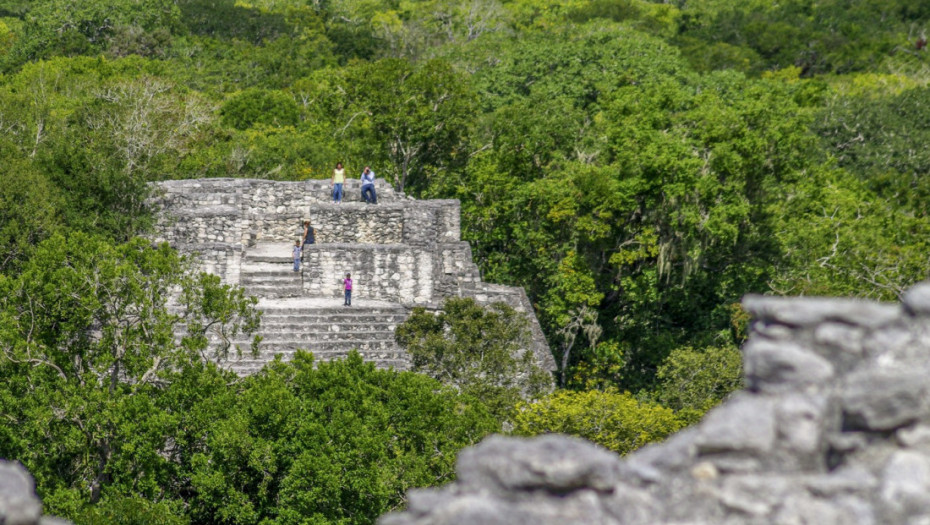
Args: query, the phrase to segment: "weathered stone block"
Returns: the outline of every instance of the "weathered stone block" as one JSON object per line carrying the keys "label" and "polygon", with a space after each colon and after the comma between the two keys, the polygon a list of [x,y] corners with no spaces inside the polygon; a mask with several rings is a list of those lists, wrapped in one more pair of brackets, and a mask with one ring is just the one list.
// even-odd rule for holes
{"label": "weathered stone block", "polygon": [[776,430],[775,408],[772,400],[763,397],[743,394],[736,396],[726,404],[714,409],[707,414],[698,430],[698,434],[695,439],[698,455],[738,452],[750,454],[766,454],[772,451],[775,442]]}
{"label": "weathered stone block", "polygon": [[[826,396],[819,395],[811,396],[795,394],[789,394],[777,400],[775,404],[778,448],[788,452],[781,462],[784,468],[803,470],[819,470],[825,467],[824,460],[826,448],[825,438],[826,426],[833,422],[829,420],[829,402]],[[838,417],[835,426],[839,426]]]}
{"label": "weathered stone block", "polygon": [[558,493],[585,488],[602,491],[610,491],[618,481],[617,457],[610,452],[580,439],[566,436],[546,435],[532,440],[491,436],[478,445],[462,451],[457,464],[459,482],[468,487],[495,487],[502,490],[541,490]]}
{"label": "weathered stone block", "polygon": [[897,305],[884,304],[854,299],[824,298],[790,298],[770,296],[748,295],[742,300],[743,307],[758,319],[772,321],[790,326],[801,327],[815,326],[827,321],[837,321],[852,325],[873,328],[892,322],[900,318],[901,308]]}
{"label": "weathered stone block", "polygon": [[890,515],[925,514],[930,512],[930,458],[923,454],[912,451],[900,451],[893,454],[883,470],[880,493],[882,502],[886,507],[886,511]]}
{"label": "weathered stone block", "polygon": [[0,524],[7,525],[38,525],[41,516],[42,506],[35,492],[35,487],[32,477],[26,469],[20,464],[0,460]]}
{"label": "weathered stone block", "polygon": [[868,369],[864,371],[852,374],[846,379],[842,394],[842,402],[845,424],[848,428],[878,431],[893,430],[918,421],[926,421],[930,416],[930,384],[927,380],[928,370],[900,369]]}
{"label": "weathered stone block", "polygon": [[930,281],[924,281],[912,287],[902,296],[902,304],[906,312],[913,316],[925,316],[930,315]]}
{"label": "weathered stone block", "polygon": [[830,362],[801,346],[790,342],[775,342],[762,339],[753,339],[744,346],[744,366],[748,384],[751,389],[765,391],[781,391],[819,385],[833,377],[835,369]]}

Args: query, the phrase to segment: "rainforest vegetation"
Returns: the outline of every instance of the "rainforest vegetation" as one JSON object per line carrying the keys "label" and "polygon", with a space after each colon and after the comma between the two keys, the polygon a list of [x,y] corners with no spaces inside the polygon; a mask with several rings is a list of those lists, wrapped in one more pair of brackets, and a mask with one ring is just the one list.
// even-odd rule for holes
{"label": "rainforest vegetation", "polygon": [[[47,511],[82,523],[363,524],[404,505],[406,489],[450,481],[456,452],[495,431],[527,435],[558,431],[584,436],[620,453],[664,437],[697,419],[740,385],[740,355],[748,320],[738,301],[747,293],[857,296],[890,301],[928,274],[930,227],[930,51],[926,48],[930,3],[904,0],[295,0],[0,0],[0,445],[0,457],[19,460],[33,472]],[[411,197],[460,199],[463,231],[486,281],[526,287],[558,365],[550,393],[536,369],[507,358],[521,339],[513,312],[452,301],[441,318],[414,315],[397,333],[425,374],[376,370],[358,358],[317,365],[309,354],[243,379],[215,365],[242,348],[208,346],[208,334],[255,333],[260,321],[250,297],[203,274],[168,248],[140,240],[153,220],[145,205],[151,181],[207,177],[240,177],[288,180],[327,178],[337,160],[354,173],[366,165]],[[467,350],[485,342],[499,359],[495,375],[468,368]],[[167,305],[168,290],[180,290],[179,304]]]}

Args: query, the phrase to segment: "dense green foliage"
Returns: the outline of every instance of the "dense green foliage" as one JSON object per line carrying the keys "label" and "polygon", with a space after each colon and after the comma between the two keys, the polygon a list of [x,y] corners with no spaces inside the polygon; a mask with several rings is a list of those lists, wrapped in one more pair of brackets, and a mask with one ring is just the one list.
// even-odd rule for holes
{"label": "dense green foliage", "polygon": [[[156,516],[165,523],[370,523],[380,514],[401,507],[407,488],[450,481],[457,451],[501,427],[483,406],[421,374],[377,370],[354,353],[345,361],[314,365],[312,356],[299,353],[291,364],[273,363],[265,372],[242,381],[217,366],[234,350],[227,342],[239,332],[257,329],[254,299],[208,275],[186,272],[184,263],[166,244],[155,248],[140,240],[117,246],[78,232],[66,238],[56,235],[41,243],[16,278],[0,278],[0,374],[5,380],[0,395],[0,413],[9,424],[0,429],[0,457],[19,459],[34,473],[48,509],[87,523],[152,523]],[[181,286],[178,308],[168,308],[168,288]]]}
{"label": "dense green foliage", "polygon": [[[615,421],[627,431],[670,408],[658,430],[602,440],[620,452],[692,421],[738,386],[739,354],[747,320],[738,303],[745,293],[828,294],[892,300],[929,273],[928,157],[928,4],[903,0],[825,1],[480,0],[350,1],[264,0],[0,0],[0,415],[25,424],[0,427],[0,453],[23,460],[37,475],[39,490],[51,507],[88,524],[162,516],[165,523],[362,522],[403,503],[403,487],[447,480],[451,454],[506,419],[539,417],[518,423],[523,433],[563,430],[594,437],[597,421]],[[478,383],[466,357],[490,344],[499,363],[515,346],[512,314],[462,304],[435,318],[419,314],[398,334],[423,360],[419,366],[461,391],[456,395],[431,380],[371,371],[357,363],[313,372],[306,359],[291,368],[281,364],[253,379],[237,381],[203,360],[207,329],[253,330],[257,321],[241,291],[189,273],[171,251],[133,239],[152,222],[145,208],[149,181],[194,177],[327,178],[338,160],[353,174],[364,165],[412,196],[461,199],[463,232],[487,281],[525,286],[556,358],[558,391],[538,410],[511,411],[519,389],[503,365],[480,406],[461,395]],[[350,397],[359,413],[328,413],[305,395],[305,382],[327,384],[312,395],[331,400],[342,389],[332,373],[373,396],[419,399],[436,409],[437,429],[418,428],[397,403]],[[164,309],[163,289],[185,288],[183,314]],[[306,412],[279,412],[270,399],[306,404]],[[326,465],[305,455],[333,446]],[[179,345],[168,334],[183,324],[188,337]],[[352,435],[326,435],[330,420]],[[289,460],[310,465],[298,476]]]}
{"label": "dense green foliage", "polygon": [[224,399],[205,399],[211,410],[221,410],[220,419],[210,424],[210,433],[189,436],[199,444],[189,463],[191,517],[196,522],[304,524],[308,523],[371,524],[378,515],[401,508],[409,487],[440,484],[451,481],[456,452],[500,427],[482,406],[441,387],[433,379],[417,374],[378,370],[355,354],[344,361],[314,363],[310,354],[298,354],[292,363],[273,365],[264,373],[249,379],[241,389],[226,389]]}
{"label": "dense green foliage", "polygon": [[582,437],[621,454],[625,454],[651,442],[661,440],[683,427],[683,423],[672,410],[653,403],[638,401],[628,393],[592,390],[581,392],[562,390],[536,402],[521,405],[514,421],[514,433],[518,435],[535,435],[545,433],[564,433]]}
{"label": "dense green foliage", "polygon": [[532,351],[532,342],[527,320],[523,315],[503,303],[496,303],[487,308],[480,307],[473,298],[449,298],[444,301],[441,312],[435,314],[416,307],[407,320],[395,329],[395,340],[411,355],[414,371],[426,374],[480,400],[498,417],[506,420],[518,402],[523,398],[533,399],[551,388],[551,377],[537,364],[537,358]]}

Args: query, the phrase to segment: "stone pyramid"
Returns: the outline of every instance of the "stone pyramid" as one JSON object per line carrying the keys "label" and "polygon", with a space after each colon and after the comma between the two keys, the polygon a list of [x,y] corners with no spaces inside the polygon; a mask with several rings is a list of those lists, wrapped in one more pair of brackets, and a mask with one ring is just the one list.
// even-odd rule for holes
{"label": "stone pyramid", "polygon": [[[543,368],[554,369],[555,364],[524,289],[482,282],[469,245],[460,238],[460,203],[456,200],[414,200],[377,180],[378,205],[362,202],[358,180],[347,181],[344,202],[332,203],[329,180],[287,182],[247,179],[199,179],[158,182],[152,204],[159,212],[153,240],[166,241],[181,252],[193,255],[203,270],[220,276],[224,283],[240,285],[257,298],[263,314],[261,355],[244,357],[229,364],[239,374],[252,374],[277,355],[288,361],[297,349],[312,351],[318,359],[340,358],[355,350],[379,367],[410,368],[410,358],[394,341],[394,330],[416,306],[436,311],[445,297],[472,297],[482,304],[503,302],[528,315],[533,336],[533,350]],[[305,250],[300,272],[293,272],[291,248],[302,235],[304,221],[308,219],[316,230],[316,243]],[[352,308],[343,307],[342,277],[350,271],[354,282]]]}

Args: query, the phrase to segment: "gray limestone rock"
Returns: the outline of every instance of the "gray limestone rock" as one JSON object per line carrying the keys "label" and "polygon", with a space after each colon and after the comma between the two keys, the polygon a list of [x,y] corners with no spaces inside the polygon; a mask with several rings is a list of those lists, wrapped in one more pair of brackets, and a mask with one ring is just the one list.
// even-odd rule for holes
{"label": "gray limestone rock", "polygon": [[860,327],[838,322],[826,322],[816,327],[813,334],[814,350],[838,368],[844,371],[849,370],[862,358],[864,351],[864,337],[867,331]]}
{"label": "gray limestone rock", "polygon": [[930,425],[922,424],[918,424],[911,427],[900,428],[896,433],[896,437],[899,443],[905,447],[930,447]]}
{"label": "gray limestone rock", "polygon": [[827,428],[832,423],[829,400],[824,396],[813,396],[794,394],[789,394],[776,401],[775,408],[778,434],[776,440],[778,448],[787,453],[782,455],[781,466],[786,469],[809,470],[817,471],[824,468],[824,453],[826,449],[825,437]]}
{"label": "gray limestone rock", "polygon": [[611,491],[618,480],[619,467],[614,454],[581,439],[557,435],[547,435],[533,440],[491,436],[475,447],[467,449],[460,454],[457,467],[459,482],[466,487],[486,487],[492,490],[510,491],[517,490],[542,490],[555,493],[562,493],[583,488],[604,491]]}
{"label": "gray limestone rock", "polygon": [[834,376],[834,367],[829,361],[799,345],[786,342],[773,342],[762,339],[749,341],[744,347],[744,366],[748,385],[753,389],[763,391],[785,391],[796,390],[810,386],[818,386]]}
{"label": "gray limestone rock", "polygon": [[601,503],[609,516],[613,517],[617,522],[626,525],[650,525],[655,517],[660,512],[661,505],[659,501],[646,491],[628,486],[618,486],[612,494],[607,494],[601,498]]}
{"label": "gray limestone rock", "polygon": [[918,514],[930,514],[930,457],[920,453],[912,451],[903,450],[893,454],[885,467],[883,472],[880,493],[888,517]]}
{"label": "gray limestone rock", "polygon": [[783,501],[771,521],[775,525],[852,525],[871,525],[875,523],[874,511],[870,505],[861,499],[846,497],[831,501],[800,494],[793,494]]}
{"label": "gray limestone rock", "polygon": [[684,430],[670,437],[663,444],[652,444],[632,453],[622,465],[621,476],[626,480],[636,480],[646,483],[659,482],[667,472],[687,470],[691,468],[697,453],[697,449],[695,445],[696,429],[692,427]]}
{"label": "gray limestone rock", "polygon": [[699,456],[723,453],[744,453],[752,455],[765,455],[772,451],[775,443],[776,427],[774,404],[772,400],[760,396],[744,395],[737,395],[729,402],[709,412],[700,426],[695,441]]}
{"label": "gray limestone rock", "polygon": [[36,496],[33,480],[26,469],[17,463],[1,462],[0,467],[0,519],[0,523],[7,525],[29,525],[37,523],[41,514],[41,504]]}
{"label": "gray limestone rock", "polygon": [[71,525],[70,521],[60,518],[43,516],[38,523],[38,525]]}
{"label": "gray limestone rock", "polygon": [[36,494],[33,478],[23,466],[17,463],[0,460],[0,524],[5,525],[68,525],[69,522],[55,518],[42,517],[42,506]]}
{"label": "gray limestone rock", "polygon": [[930,315],[930,281],[924,281],[910,288],[902,297],[902,305],[907,313],[914,316],[925,316]]}
{"label": "gray limestone rock", "polygon": [[875,328],[896,321],[902,314],[899,306],[854,299],[825,298],[821,297],[803,298],[791,298],[770,296],[748,295],[743,300],[744,308],[759,319],[796,327],[809,327],[832,321],[867,328]]}
{"label": "gray limestone rock", "polygon": [[842,399],[846,427],[877,431],[893,430],[930,417],[930,384],[927,380],[929,376],[927,370],[894,368],[896,369],[866,369],[850,375],[845,382]]}
{"label": "gray limestone rock", "polygon": [[804,481],[804,485],[811,494],[822,498],[832,498],[844,495],[855,494],[866,494],[873,493],[879,484],[879,480],[868,470],[859,466],[841,468],[827,474],[810,477]]}
{"label": "gray limestone rock", "polygon": [[733,475],[723,479],[715,495],[725,507],[732,510],[754,518],[767,519],[787,496],[795,490],[796,483],[789,479],[778,477],[763,477],[755,475]]}

